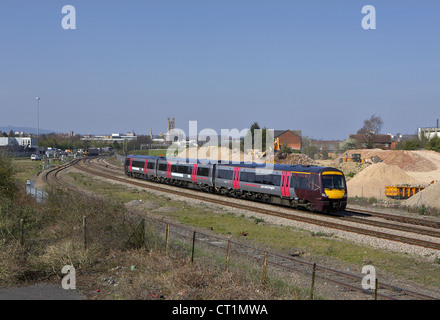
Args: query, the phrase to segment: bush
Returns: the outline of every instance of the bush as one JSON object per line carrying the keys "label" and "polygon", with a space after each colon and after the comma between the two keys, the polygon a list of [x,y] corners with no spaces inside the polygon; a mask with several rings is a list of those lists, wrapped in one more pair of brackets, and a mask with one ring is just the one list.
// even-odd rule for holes
{"label": "bush", "polygon": [[432,151],[440,152],[440,138],[438,137],[433,137],[427,142],[426,149],[429,150],[434,150]]}
{"label": "bush", "polygon": [[12,198],[18,190],[17,181],[15,175],[15,171],[11,162],[11,161],[7,159],[0,155],[0,197]]}

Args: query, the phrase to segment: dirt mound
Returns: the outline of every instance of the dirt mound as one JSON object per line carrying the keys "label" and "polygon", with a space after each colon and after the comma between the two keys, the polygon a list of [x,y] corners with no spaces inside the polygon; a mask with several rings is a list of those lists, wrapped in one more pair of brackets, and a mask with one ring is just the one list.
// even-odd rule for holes
{"label": "dirt mound", "polygon": [[349,181],[350,180],[360,172],[370,165],[370,164],[365,163],[345,162],[347,163],[343,163],[339,164],[335,167],[343,172],[347,181]]}
{"label": "dirt mound", "polygon": [[396,165],[389,165],[383,162],[376,164],[371,164],[363,170],[358,173],[354,178],[347,182],[348,193],[349,197],[374,197],[378,199],[385,199],[385,186],[401,184],[415,184],[419,182],[406,173],[406,172]]}
{"label": "dirt mound", "polygon": [[433,184],[403,202],[403,205],[411,207],[421,207],[419,206],[424,205],[427,207],[440,209],[440,200],[439,202],[440,194],[440,182]]}
{"label": "dirt mound", "polygon": [[357,150],[349,150],[336,159],[336,162],[339,163],[339,159],[343,157],[351,157],[351,155],[357,153],[361,154],[361,159],[369,159],[373,156],[378,156],[385,163],[389,165],[395,165],[406,171],[419,172],[431,171],[437,168],[436,164],[425,158],[421,156],[416,152],[404,150],[393,150],[371,149],[359,149]]}
{"label": "dirt mound", "polygon": [[279,164],[298,165],[296,164],[304,165],[317,165],[317,163],[312,159],[306,155],[302,154],[290,153],[292,154],[283,153],[279,153],[275,155],[275,161],[278,165]]}

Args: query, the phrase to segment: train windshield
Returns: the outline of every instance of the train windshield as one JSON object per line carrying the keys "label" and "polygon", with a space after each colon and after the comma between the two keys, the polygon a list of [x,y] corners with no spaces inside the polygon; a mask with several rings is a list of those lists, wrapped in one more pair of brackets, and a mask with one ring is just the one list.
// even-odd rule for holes
{"label": "train windshield", "polygon": [[342,175],[323,175],[322,177],[323,185],[324,189],[345,189],[345,185],[344,180]]}

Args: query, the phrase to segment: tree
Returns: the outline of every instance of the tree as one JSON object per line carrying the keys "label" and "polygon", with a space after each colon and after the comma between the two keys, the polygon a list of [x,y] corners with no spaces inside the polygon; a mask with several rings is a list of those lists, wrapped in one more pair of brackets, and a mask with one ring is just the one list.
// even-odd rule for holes
{"label": "tree", "polygon": [[364,124],[362,128],[358,130],[357,134],[361,136],[362,138],[362,142],[366,144],[366,148],[371,148],[373,147],[372,142],[374,135],[378,134],[382,128],[383,124],[383,122],[381,118],[374,115],[372,115],[370,119],[364,120]]}
{"label": "tree", "polygon": [[314,159],[315,155],[319,153],[319,149],[315,146],[309,146],[303,149],[304,154],[305,154],[312,159]]}
{"label": "tree", "polygon": [[246,151],[244,149],[244,141],[246,141],[246,139],[252,139],[252,149],[256,148],[255,147],[255,130],[260,129],[263,131],[261,133],[262,144],[261,142],[263,152],[266,151],[266,137],[267,129],[265,126],[262,130],[257,122],[254,122],[250,127],[250,128],[246,135],[242,140],[240,145],[242,151]]}
{"label": "tree", "polygon": [[338,151],[342,153],[350,149],[355,149],[356,147],[356,143],[357,143],[355,139],[346,139],[346,140],[340,143],[339,145],[339,149]]}

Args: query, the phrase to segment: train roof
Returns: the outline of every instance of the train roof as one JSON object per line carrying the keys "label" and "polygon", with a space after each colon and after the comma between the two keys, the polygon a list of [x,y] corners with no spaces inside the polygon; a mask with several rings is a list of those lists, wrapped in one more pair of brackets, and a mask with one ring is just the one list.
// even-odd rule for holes
{"label": "train roof", "polygon": [[246,168],[253,168],[270,169],[284,171],[294,171],[312,173],[320,173],[324,171],[341,171],[338,169],[330,167],[312,166],[295,165],[277,164],[255,163],[249,164],[245,163],[243,164],[220,164],[218,165],[231,166],[238,166]]}
{"label": "train roof", "polygon": [[129,155],[126,157],[130,157],[144,159],[158,159],[168,161],[172,161],[189,163],[208,164],[216,164],[219,166],[237,166],[247,168],[252,168],[269,169],[287,171],[295,171],[311,173],[320,173],[324,171],[340,171],[339,169],[331,167],[312,166],[294,165],[262,163],[251,163],[239,162],[241,163],[233,162],[226,163],[224,162],[220,162],[216,160],[200,159],[180,158],[176,158],[153,156],[133,155]]}
{"label": "train roof", "polygon": [[169,161],[190,163],[196,164],[194,163],[203,164],[216,164],[219,162],[215,160],[203,159],[194,159],[188,158],[170,157],[154,156],[134,155],[127,155],[127,158],[146,159],[157,159],[167,161]]}

